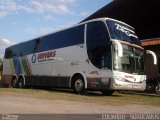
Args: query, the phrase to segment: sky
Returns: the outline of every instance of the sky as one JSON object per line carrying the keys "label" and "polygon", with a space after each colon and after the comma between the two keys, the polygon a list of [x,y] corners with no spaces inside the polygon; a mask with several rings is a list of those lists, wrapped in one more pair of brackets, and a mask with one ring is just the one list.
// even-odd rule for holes
{"label": "sky", "polygon": [[33,39],[35,38],[55,31],[75,24],[81,21],[112,1],[113,0],[0,0],[0,58],[3,58],[5,48],[14,44]]}

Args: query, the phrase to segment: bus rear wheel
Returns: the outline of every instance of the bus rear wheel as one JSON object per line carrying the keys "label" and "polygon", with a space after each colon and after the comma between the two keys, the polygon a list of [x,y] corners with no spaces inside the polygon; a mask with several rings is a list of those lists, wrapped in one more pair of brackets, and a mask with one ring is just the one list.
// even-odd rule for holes
{"label": "bus rear wheel", "polygon": [[111,96],[114,92],[114,90],[101,90],[101,93],[106,96]]}
{"label": "bus rear wheel", "polygon": [[13,88],[17,88],[17,79],[18,78],[14,77],[12,79],[12,86]]}
{"label": "bus rear wheel", "polygon": [[73,84],[73,89],[75,93],[80,94],[85,94],[86,93],[85,88],[84,81],[82,77],[76,77]]}
{"label": "bus rear wheel", "polygon": [[18,82],[18,88],[23,88],[24,86],[24,81],[23,77],[19,77]]}

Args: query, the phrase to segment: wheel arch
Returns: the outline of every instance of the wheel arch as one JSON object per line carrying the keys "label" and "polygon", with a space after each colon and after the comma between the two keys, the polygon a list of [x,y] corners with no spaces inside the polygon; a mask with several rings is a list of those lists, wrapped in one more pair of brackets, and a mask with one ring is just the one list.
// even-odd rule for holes
{"label": "wheel arch", "polygon": [[14,74],[11,76],[11,80],[12,82],[15,77],[18,82],[18,78],[16,74]]}
{"label": "wheel arch", "polygon": [[22,77],[24,81],[23,80],[25,86],[25,76],[22,74],[20,74],[18,78],[18,81],[20,77]]}
{"label": "wheel arch", "polygon": [[81,72],[76,72],[78,73],[73,74],[70,79],[69,86],[71,89],[72,87],[72,82],[73,84],[74,77],[79,76],[83,77],[84,82],[85,86],[85,90],[87,87],[87,79],[85,74]]}

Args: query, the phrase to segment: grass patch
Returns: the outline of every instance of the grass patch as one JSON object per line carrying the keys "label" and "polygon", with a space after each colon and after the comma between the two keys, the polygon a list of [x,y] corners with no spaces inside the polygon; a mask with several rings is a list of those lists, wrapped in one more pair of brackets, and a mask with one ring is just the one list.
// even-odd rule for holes
{"label": "grass patch", "polygon": [[125,94],[117,92],[116,92],[111,96],[104,96],[99,92],[88,92],[88,94],[86,95],[78,95],[73,93],[72,90],[54,89],[53,90],[49,89],[45,90],[39,89],[23,89],[5,88],[0,88],[0,95],[8,95],[24,97],[28,97],[44,99],[53,100],[63,100],[68,101],[83,102],[99,104],[106,105],[128,105],[132,104],[143,105],[148,105],[159,106],[160,104],[160,97],[149,96],[130,94]]}

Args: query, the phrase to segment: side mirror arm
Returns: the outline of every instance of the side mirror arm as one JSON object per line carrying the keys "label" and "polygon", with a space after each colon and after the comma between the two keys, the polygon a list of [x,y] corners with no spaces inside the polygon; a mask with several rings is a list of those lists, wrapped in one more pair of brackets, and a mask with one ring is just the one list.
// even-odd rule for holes
{"label": "side mirror arm", "polygon": [[146,49],[146,53],[152,55],[153,57],[154,65],[158,64],[157,63],[157,56],[156,55],[153,51],[147,50]]}

